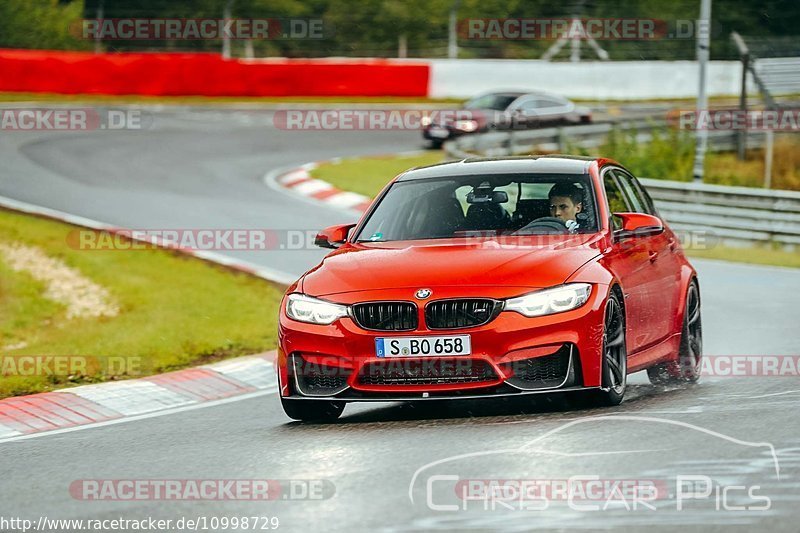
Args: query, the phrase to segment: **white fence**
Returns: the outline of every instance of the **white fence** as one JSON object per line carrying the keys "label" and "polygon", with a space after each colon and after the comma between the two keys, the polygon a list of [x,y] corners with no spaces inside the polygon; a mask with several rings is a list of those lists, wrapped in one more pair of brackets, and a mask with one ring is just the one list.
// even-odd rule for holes
{"label": "white fence", "polygon": [[[482,92],[498,90],[540,90],[557,93],[569,98],[602,99],[687,98],[696,97],[698,84],[698,63],[694,61],[589,61],[576,63],[564,62],[550,62],[538,60],[434,59],[427,60],[431,68],[428,96],[468,98]],[[737,95],[740,91],[742,63],[738,61],[710,61],[708,73],[708,95]]]}

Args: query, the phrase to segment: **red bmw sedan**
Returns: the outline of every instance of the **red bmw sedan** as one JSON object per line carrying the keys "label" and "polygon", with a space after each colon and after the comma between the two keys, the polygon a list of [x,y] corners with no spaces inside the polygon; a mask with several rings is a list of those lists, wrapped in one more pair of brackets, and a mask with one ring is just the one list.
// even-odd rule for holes
{"label": "red bmw sedan", "polygon": [[697,381],[703,347],[697,274],[684,255],[677,238],[660,216],[645,189],[631,173],[613,160],[558,156],[496,159],[470,159],[409,170],[388,183],[359,223],[326,228],[317,237],[317,244],[334,250],[288,289],[281,304],[277,366],[281,402],[288,417],[299,420],[337,419],[347,402],[382,401],[428,401],[524,395],[575,391],[599,405],[614,406],[622,402],[629,373],[645,369],[654,383]]}

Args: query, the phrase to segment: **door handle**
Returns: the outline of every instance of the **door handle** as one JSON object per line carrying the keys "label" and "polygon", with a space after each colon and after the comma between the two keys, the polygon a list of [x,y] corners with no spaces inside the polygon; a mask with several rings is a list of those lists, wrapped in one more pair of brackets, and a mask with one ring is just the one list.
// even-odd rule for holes
{"label": "door handle", "polygon": [[677,246],[674,238],[670,238],[668,241],[668,245],[670,249],[670,251],[674,252],[675,251]]}
{"label": "door handle", "polygon": [[658,256],[658,252],[654,251],[650,251],[648,254],[650,262],[655,262]]}

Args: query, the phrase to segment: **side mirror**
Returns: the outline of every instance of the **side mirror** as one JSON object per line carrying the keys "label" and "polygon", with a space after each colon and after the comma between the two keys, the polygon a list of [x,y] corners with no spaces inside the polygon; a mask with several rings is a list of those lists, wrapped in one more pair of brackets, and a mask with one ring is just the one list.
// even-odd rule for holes
{"label": "side mirror", "polygon": [[614,231],[615,240],[620,240],[628,238],[652,236],[660,234],[664,232],[664,226],[661,220],[657,217],[651,215],[639,213],[614,213],[613,215],[622,219],[622,229]]}
{"label": "side mirror", "polygon": [[320,231],[315,238],[315,245],[324,248],[336,249],[337,248],[346,242],[349,231],[357,224],[343,224],[339,225],[331,226]]}

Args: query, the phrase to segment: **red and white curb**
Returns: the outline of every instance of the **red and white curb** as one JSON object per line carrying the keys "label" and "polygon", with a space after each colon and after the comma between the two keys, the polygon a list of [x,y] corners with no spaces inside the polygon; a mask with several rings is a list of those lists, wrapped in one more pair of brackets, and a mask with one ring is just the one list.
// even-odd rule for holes
{"label": "red and white curb", "polygon": [[[0,442],[26,439],[40,434],[62,432],[131,420],[238,399],[277,392],[277,381],[272,364],[273,353],[238,358],[210,365],[138,379],[83,386],[51,392],[0,400]],[[325,181],[314,178],[309,174],[319,163],[310,163],[297,168],[269,173],[263,178],[268,185],[282,187],[310,200],[322,202],[335,208],[352,210],[363,214],[369,206],[372,199],[362,195],[337,189]],[[288,285],[294,282],[296,276],[227,257],[219,253],[180,248],[168,241],[153,236],[145,241],[165,248],[169,248],[282,285]],[[119,233],[123,229],[102,222],[0,196],[0,207],[110,233]]]}
{"label": "red and white curb", "polygon": [[[0,442],[27,439],[41,434],[71,431],[78,429],[115,423],[188,409],[277,392],[277,381],[273,367],[274,351],[256,356],[246,356],[204,366],[138,379],[82,386],[51,392],[10,398],[0,401]],[[146,241],[282,285],[288,285],[295,281],[296,276],[231,258],[218,253],[180,248],[162,239],[154,238]],[[113,233],[121,232],[122,228],[94,220],[0,196],[0,207],[88,228]]]}
{"label": "red and white curb", "polygon": [[81,386],[57,391],[0,400],[0,442],[20,440],[45,432],[63,432],[89,426],[97,426],[202,406],[232,398],[240,398],[245,395],[252,397],[277,393],[277,381],[273,365],[275,351],[262,354],[242,357],[208,365],[132,380]]}
{"label": "red and white curb", "polygon": [[355,211],[361,213],[365,212],[373,199],[357,193],[341,190],[323,180],[312,177],[311,172],[321,164],[313,161],[299,167],[267,174],[263,180],[269,185],[275,184],[300,196],[316,202],[321,202],[331,207],[335,208]]}
{"label": "red and white curb", "polygon": [[[349,191],[342,190],[323,180],[313,177],[311,172],[323,164],[335,164],[341,162],[343,158],[335,158],[327,160],[307,163],[297,167],[287,167],[269,172],[263,177],[263,183],[272,188],[291,192],[297,196],[316,204],[323,204],[333,208],[352,211],[361,215],[369,208],[374,199],[367,196]],[[383,154],[387,156],[414,156],[425,153],[425,150],[413,150],[391,154]],[[368,155],[363,157],[377,157]]]}

